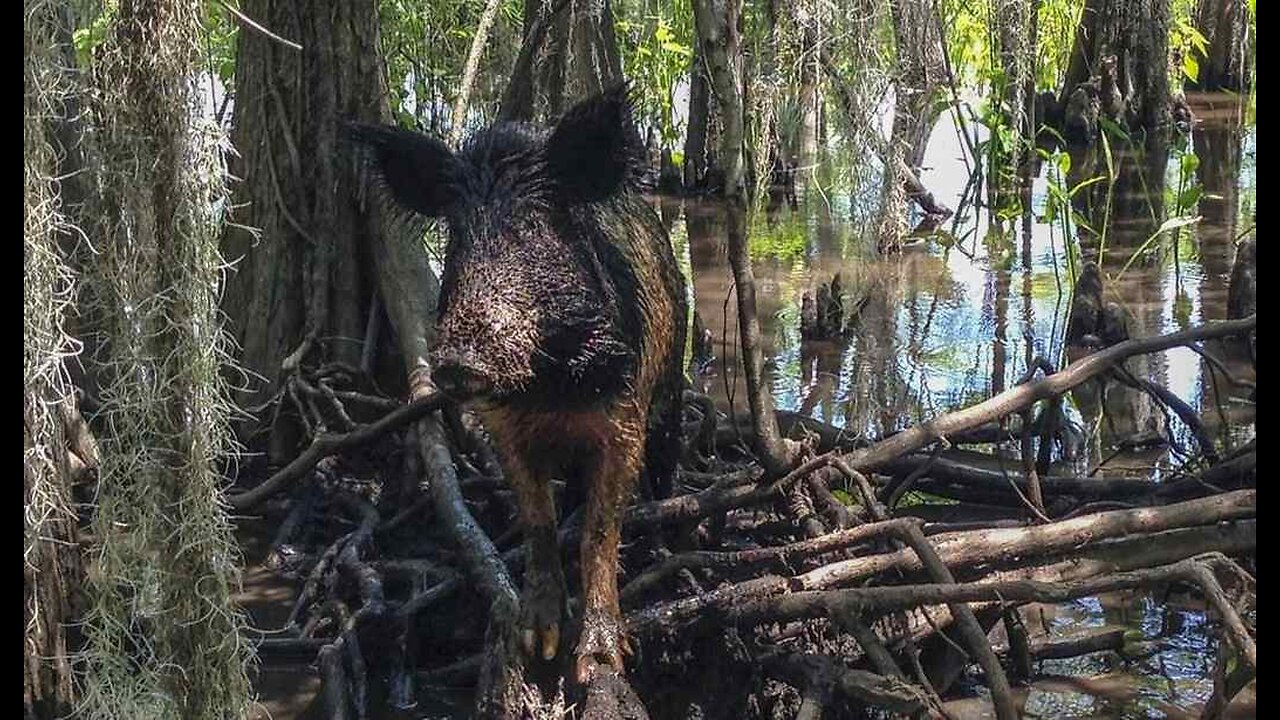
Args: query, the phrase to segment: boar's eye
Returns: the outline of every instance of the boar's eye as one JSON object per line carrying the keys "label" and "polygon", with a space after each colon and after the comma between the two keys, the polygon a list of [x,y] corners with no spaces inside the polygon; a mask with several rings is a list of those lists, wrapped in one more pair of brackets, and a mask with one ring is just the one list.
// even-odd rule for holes
{"label": "boar's eye", "polygon": [[573,202],[591,202],[601,200],[617,192],[628,184],[638,181],[642,173],[644,148],[633,122],[633,111],[626,83],[619,83],[571,108],[554,127],[545,147],[547,168],[559,191]]}
{"label": "boar's eye", "polygon": [[444,143],[419,133],[388,126],[348,123],[345,128],[351,139],[371,149],[375,166],[396,202],[405,208],[429,217],[440,217],[454,198],[455,160],[453,154]]}

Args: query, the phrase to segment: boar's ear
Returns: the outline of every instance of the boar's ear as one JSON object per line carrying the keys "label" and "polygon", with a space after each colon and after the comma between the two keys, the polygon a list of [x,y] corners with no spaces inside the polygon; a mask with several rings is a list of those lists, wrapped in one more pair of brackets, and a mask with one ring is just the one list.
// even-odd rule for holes
{"label": "boar's ear", "polygon": [[557,123],[546,145],[547,167],[558,188],[573,200],[587,202],[601,200],[640,178],[644,148],[633,122],[633,112],[627,84],[618,83],[574,106]]}
{"label": "boar's ear", "polygon": [[408,209],[429,217],[439,217],[453,200],[455,158],[445,143],[418,133],[389,126],[347,123],[344,128],[352,140],[370,149],[374,165],[397,203]]}

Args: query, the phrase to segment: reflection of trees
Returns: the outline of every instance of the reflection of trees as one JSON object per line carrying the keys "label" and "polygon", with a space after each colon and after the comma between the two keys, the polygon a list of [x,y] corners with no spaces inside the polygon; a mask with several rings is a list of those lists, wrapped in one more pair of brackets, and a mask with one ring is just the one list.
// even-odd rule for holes
{"label": "reflection of trees", "polygon": [[[845,427],[854,432],[880,437],[918,419],[921,414],[921,398],[917,397],[904,373],[904,357],[918,366],[935,303],[943,288],[948,286],[949,274],[944,264],[937,266],[931,264],[932,258],[921,254],[910,253],[889,256],[870,264],[861,276],[865,279],[859,292],[866,299],[853,332],[848,400],[845,405]],[[925,301],[930,306],[905,328],[899,326],[899,310],[905,307],[917,311]],[[921,297],[921,283],[911,281],[920,271],[928,271],[933,287],[925,286],[928,297]]]}
{"label": "reflection of trees", "polygon": [[[694,378],[698,390],[710,395],[728,409],[731,396],[734,411],[746,412],[745,382],[740,365],[737,302],[733,290],[733,278],[728,259],[727,229],[723,207],[720,203],[688,201],[684,207],[690,259],[690,283],[693,289],[693,306],[712,335],[714,353],[719,357],[715,364],[718,375]],[[764,259],[751,262],[756,271],[757,307],[762,352],[767,364],[774,355],[779,312],[782,306],[782,299],[775,284],[779,271],[776,260]],[[773,380],[766,368],[764,381],[769,384]]]}
{"label": "reflection of trees", "polygon": [[[1239,201],[1238,189],[1244,131],[1242,98],[1221,96],[1208,99],[1204,106],[1195,108],[1196,115],[1204,122],[1194,131],[1193,144],[1198,160],[1197,175],[1202,191],[1198,212],[1204,218],[1196,230],[1202,272],[1199,287],[1200,315],[1203,320],[1227,318],[1227,292],[1235,255]],[[1220,424],[1218,411],[1221,407],[1230,419],[1232,413],[1229,396],[1240,393],[1219,377],[1215,386],[1208,361],[1201,360],[1200,410],[1211,427]],[[1229,343],[1206,342],[1206,350],[1224,361],[1232,373],[1248,377],[1252,371],[1251,363]],[[1242,417],[1236,422],[1221,422],[1224,433],[1230,426],[1246,424],[1249,418]],[[1246,409],[1243,414],[1251,416],[1253,411]]]}
{"label": "reflection of trees", "polygon": [[[1097,182],[1078,191],[1072,198],[1072,209],[1089,222],[1092,232],[1082,227],[1079,235],[1080,247],[1087,255],[1097,251],[1101,234],[1105,228],[1107,249],[1117,253],[1127,251],[1120,264],[1155,231],[1163,220],[1165,177],[1170,145],[1167,132],[1152,132],[1144,139],[1138,138],[1126,144],[1112,139],[1113,161],[1115,173],[1114,183]],[[1071,164],[1067,179],[1068,190],[1093,178],[1106,176],[1107,168],[1104,151],[1095,143],[1083,148],[1069,149]],[[1151,263],[1156,254],[1149,254],[1143,262]]]}
{"label": "reflection of trees", "polygon": [[998,263],[988,271],[988,283],[993,283],[995,296],[993,306],[994,334],[992,343],[991,394],[997,394],[1005,390],[1008,345],[1007,340],[1008,314],[1011,279],[1009,265],[1005,263]]}
{"label": "reflection of trees", "polygon": [[798,412],[803,415],[813,415],[814,408],[821,407],[821,418],[829,422],[834,420],[834,408],[835,394],[842,369],[847,343],[836,341],[802,341],[800,347],[801,383],[808,391],[803,396]]}
{"label": "reflection of trees", "polygon": [[[1115,180],[1109,189],[1104,181],[1080,191],[1072,200],[1074,210],[1086,218],[1095,232],[1081,229],[1078,240],[1085,256],[1095,256],[1101,243],[1101,233],[1106,232],[1105,257],[1098,259],[1105,276],[1104,302],[1117,302],[1128,312],[1130,336],[1138,337],[1159,334],[1164,329],[1165,299],[1165,272],[1160,261],[1163,253],[1150,250],[1133,262],[1121,277],[1116,277],[1132,256],[1165,220],[1165,173],[1169,157],[1168,133],[1153,132],[1124,146],[1114,147]],[[1086,383],[1071,394],[1089,427],[1094,427],[1103,410],[1101,403],[1105,394],[1105,420],[1098,429],[1104,446],[1136,435],[1162,428],[1162,414],[1141,391],[1103,380]],[[1108,171],[1102,152],[1096,148],[1072,151],[1072,167],[1067,181],[1070,187]],[[1167,358],[1162,352],[1129,359],[1127,366],[1135,376],[1163,384],[1167,383]]]}
{"label": "reflection of trees", "polygon": [[[712,337],[714,352],[719,358],[718,366],[721,377],[701,377],[701,386],[696,389],[728,402],[722,383],[730,380],[737,387],[740,375],[736,370],[740,366],[737,352],[737,318],[736,303],[731,301],[732,278],[727,258],[727,234],[721,215],[712,204],[686,202],[685,217],[689,248],[690,270],[689,281],[693,289],[693,305]],[[732,394],[741,401],[741,388],[736,387]]]}

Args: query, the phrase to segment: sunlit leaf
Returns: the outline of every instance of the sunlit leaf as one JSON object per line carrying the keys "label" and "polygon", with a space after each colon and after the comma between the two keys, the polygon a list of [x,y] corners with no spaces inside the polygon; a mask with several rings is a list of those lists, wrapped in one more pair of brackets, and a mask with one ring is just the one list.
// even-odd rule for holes
{"label": "sunlit leaf", "polygon": [[1151,245],[1165,232],[1196,223],[1201,220],[1201,216],[1189,217],[1182,216],[1168,219],[1134,252],[1116,276],[1117,281],[1137,259],[1148,250]]}
{"label": "sunlit leaf", "polygon": [[1096,176],[1085,180],[1072,187],[1068,193],[1068,197],[1073,197],[1082,189],[1097,183],[1107,180],[1108,178],[1104,176]]}

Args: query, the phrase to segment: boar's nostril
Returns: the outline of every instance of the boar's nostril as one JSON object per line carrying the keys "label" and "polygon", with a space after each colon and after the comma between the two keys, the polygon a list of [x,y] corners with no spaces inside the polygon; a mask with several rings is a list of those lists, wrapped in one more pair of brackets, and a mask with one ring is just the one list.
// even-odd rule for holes
{"label": "boar's nostril", "polygon": [[454,361],[444,361],[438,363],[432,373],[432,378],[437,387],[443,392],[459,400],[464,400],[476,397],[484,394],[490,390],[491,384],[483,375],[464,364]]}

